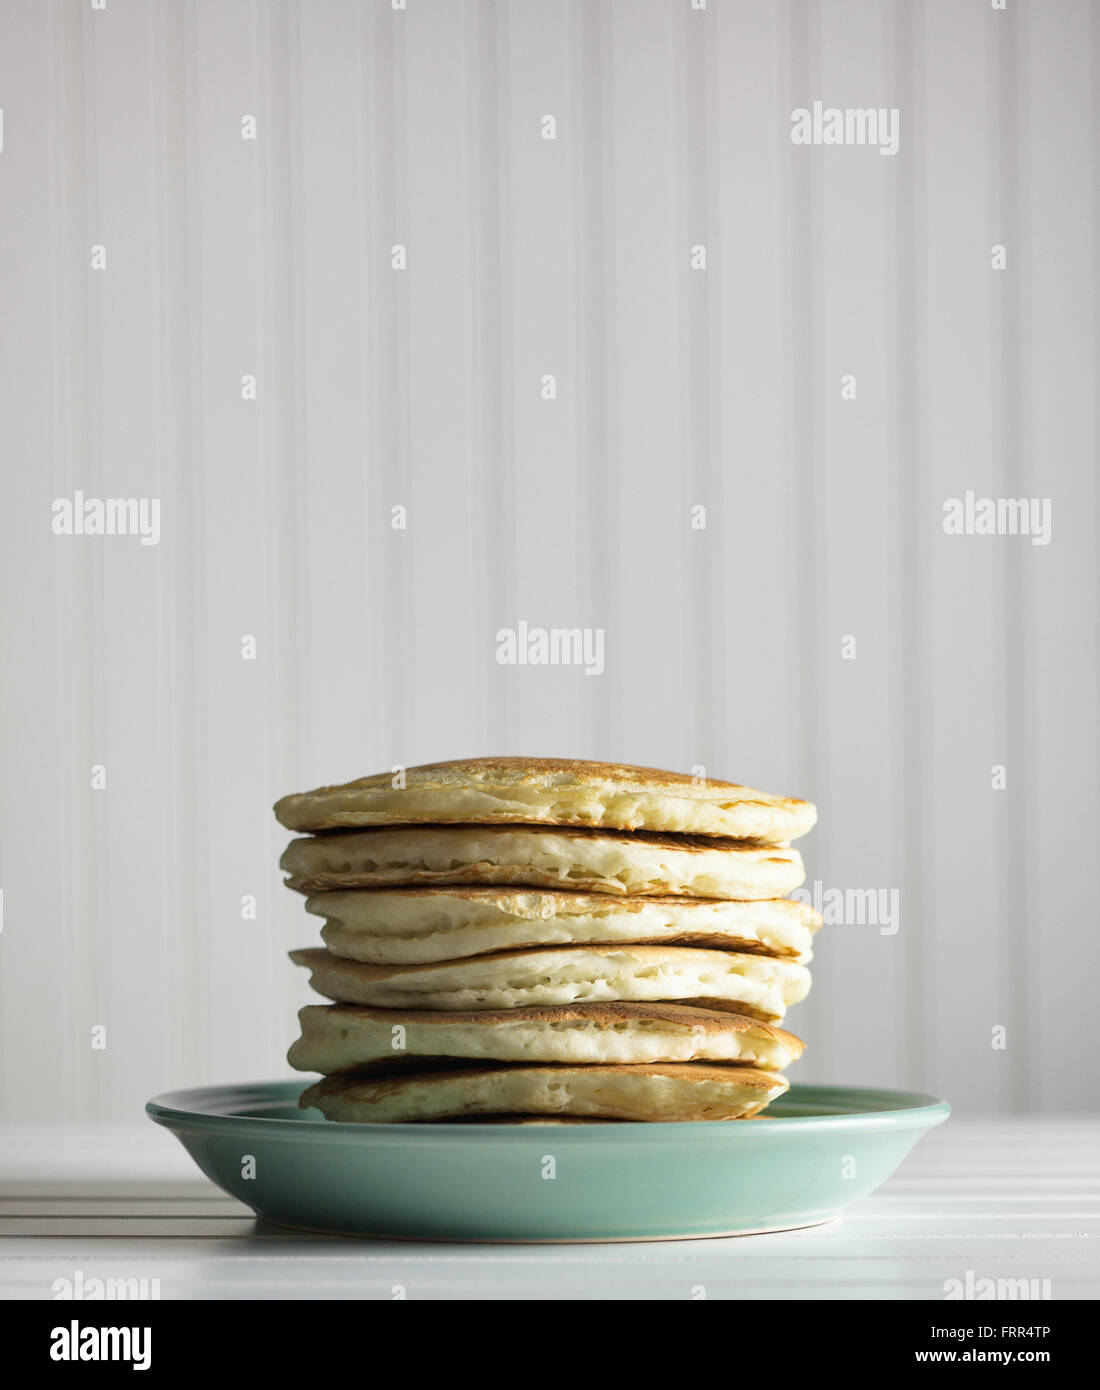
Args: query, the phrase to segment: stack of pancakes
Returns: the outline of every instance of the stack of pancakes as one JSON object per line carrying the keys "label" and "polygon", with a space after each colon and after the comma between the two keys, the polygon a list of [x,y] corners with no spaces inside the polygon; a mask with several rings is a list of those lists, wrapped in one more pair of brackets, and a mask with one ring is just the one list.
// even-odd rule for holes
{"label": "stack of pancakes", "polygon": [[283,826],[310,834],[291,842],[281,860],[288,886],[307,894],[306,909],[322,919],[324,948],[291,952],[329,1004],[304,1007],[289,1062],[327,1078],[303,1092],[302,1101],[332,1120],[390,1122],[458,1120],[669,1121],[749,1118],[788,1088],[782,1069],[802,1053],[802,1041],[774,1026],[808,991],[812,939],[822,920],[811,908],[786,897],[804,878],[802,859],[790,843],[816,822],[814,806],[731,784],[636,767],[547,759],[487,758],[416,767],[281,799],[274,810]]}

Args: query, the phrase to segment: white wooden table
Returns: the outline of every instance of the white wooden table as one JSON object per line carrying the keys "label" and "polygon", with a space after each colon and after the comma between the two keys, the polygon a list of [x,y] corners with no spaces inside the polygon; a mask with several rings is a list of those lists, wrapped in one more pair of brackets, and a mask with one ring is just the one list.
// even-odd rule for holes
{"label": "white wooden table", "polygon": [[104,1130],[6,1128],[0,1136],[0,1299],[49,1299],[57,1278],[159,1278],[161,1298],[490,1298],[692,1298],[701,1285],[707,1298],[943,1298],[946,1280],[967,1278],[1050,1279],[1055,1300],[1100,1297],[1100,1119],[964,1121],[955,1118],[924,1139],[893,1180],[835,1224],[792,1233],[718,1240],[582,1246],[481,1246],[364,1241],[294,1234],[265,1226],[203,1179],[172,1136],[151,1126]]}

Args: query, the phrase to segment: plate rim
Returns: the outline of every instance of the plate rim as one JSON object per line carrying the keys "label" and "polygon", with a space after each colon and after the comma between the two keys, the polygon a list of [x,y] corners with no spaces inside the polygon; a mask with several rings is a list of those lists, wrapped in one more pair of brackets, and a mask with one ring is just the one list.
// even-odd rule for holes
{"label": "plate rim", "polygon": [[[174,1089],[154,1096],[144,1106],[150,1120],[174,1132],[201,1132],[227,1135],[235,1130],[289,1140],[325,1136],[325,1142],[358,1143],[382,1141],[392,1143],[426,1142],[446,1136],[448,1142],[461,1144],[520,1143],[546,1133],[544,1127],[459,1125],[429,1122],[411,1124],[366,1122],[338,1125],[324,1119],[293,1119],[228,1113],[212,1109],[192,1108],[197,1103],[215,1104],[215,1097],[255,1093],[258,1102],[305,1088],[312,1082],[295,1078],[231,1083]],[[598,1141],[655,1143],[682,1142],[688,1136],[705,1143],[764,1142],[800,1132],[930,1129],[947,1120],[952,1112],[948,1100],[927,1093],[900,1089],[818,1083],[795,1083],[782,1099],[794,1100],[843,1091],[858,1097],[893,1097],[898,1102],[885,1108],[852,1110],[834,1114],[788,1116],[767,1114],[768,1124],[753,1124],[657,1121],[625,1125],[613,1122],[555,1128],[554,1141],[575,1145]]]}

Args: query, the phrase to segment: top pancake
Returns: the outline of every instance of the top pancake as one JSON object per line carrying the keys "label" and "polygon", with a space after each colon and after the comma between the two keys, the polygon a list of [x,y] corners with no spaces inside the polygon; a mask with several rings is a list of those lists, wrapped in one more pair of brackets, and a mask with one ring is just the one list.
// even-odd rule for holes
{"label": "top pancake", "polygon": [[700,780],[684,774],[626,765],[556,759],[532,759],[495,757],[423,765],[407,769],[402,778],[389,772],[285,797],[276,803],[275,814],[284,827],[298,831],[414,824],[526,824],[587,827],[724,837],[767,844],[783,844],[806,833],[817,821],[814,805],[717,780]]}

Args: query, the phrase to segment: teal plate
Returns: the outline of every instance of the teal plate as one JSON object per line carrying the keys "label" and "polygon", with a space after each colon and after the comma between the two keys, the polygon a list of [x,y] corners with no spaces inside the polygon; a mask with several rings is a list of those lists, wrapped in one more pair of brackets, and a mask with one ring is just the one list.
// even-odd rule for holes
{"label": "teal plate", "polygon": [[182,1090],[157,1097],[146,1105],[149,1116],[175,1133],[200,1168],[213,1182],[273,1224],[324,1233],[424,1240],[558,1242],[684,1239],[781,1231],[827,1222],[889,1178],[923,1133],[949,1117],[947,1102],[914,1092],[795,1085],[757,1121],[685,1123],[617,1123],[570,1126],[336,1124],[297,1106],[301,1080]]}

